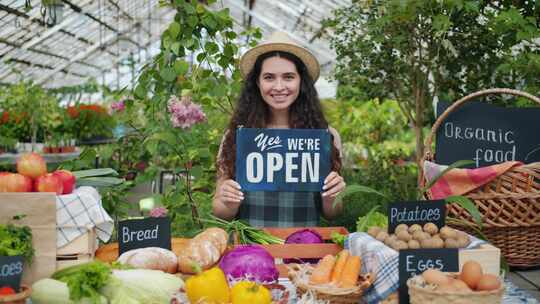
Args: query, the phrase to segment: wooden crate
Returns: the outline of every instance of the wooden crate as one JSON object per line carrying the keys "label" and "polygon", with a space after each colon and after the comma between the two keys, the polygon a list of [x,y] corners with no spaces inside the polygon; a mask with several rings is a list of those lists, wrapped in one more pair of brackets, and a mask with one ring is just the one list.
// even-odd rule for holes
{"label": "wooden crate", "polygon": [[[96,259],[100,260],[100,261],[109,263],[117,260],[118,256],[118,243],[111,243],[99,247],[95,254]],[[186,246],[190,239],[184,238],[172,238],[171,243],[172,251],[178,256],[185,246]]]}
{"label": "wooden crate", "polygon": [[469,249],[463,249],[459,250],[459,264],[460,270],[465,262],[472,260],[478,262],[482,267],[484,273],[488,273],[496,275],[500,275],[500,265],[501,253],[500,249],[490,244],[484,244],[479,246],[479,248]]}
{"label": "wooden crate", "polygon": [[[288,277],[288,272],[286,266],[282,261],[283,259],[292,258],[321,258],[328,254],[335,255],[340,252],[343,248],[335,243],[328,243],[316,244],[284,244],[260,245],[263,247],[276,259],[276,265],[279,271],[281,277]],[[305,229],[309,229],[319,232],[325,241],[330,241],[332,233],[336,232],[343,235],[347,235],[349,231],[344,227],[295,227],[293,228],[264,228],[263,230],[279,238],[286,239],[291,234],[297,231]]]}
{"label": "wooden crate", "polygon": [[56,260],[56,270],[79,264],[92,261],[94,259],[94,255],[97,249],[97,236],[94,228],[89,230],[84,234],[62,247],[57,249]]}

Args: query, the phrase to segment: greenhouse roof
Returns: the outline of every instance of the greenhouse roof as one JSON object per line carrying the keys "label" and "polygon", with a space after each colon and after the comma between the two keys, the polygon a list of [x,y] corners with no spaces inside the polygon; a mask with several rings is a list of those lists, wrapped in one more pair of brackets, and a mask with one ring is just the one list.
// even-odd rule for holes
{"label": "greenhouse roof", "polygon": [[[44,18],[41,0],[0,0],[0,83],[12,83],[30,79],[47,87],[58,87],[84,84],[90,78],[94,78],[100,83],[119,88],[131,84],[138,68],[159,51],[160,36],[174,17],[175,12],[172,8],[159,6],[158,0],[61,0],[62,8],[56,14],[56,18],[48,10]],[[350,4],[351,0],[220,0],[209,8],[215,10],[228,7],[239,31],[248,27],[260,27],[264,35],[276,30],[286,30],[294,40],[312,50],[321,62],[323,73],[330,71],[335,54],[330,48],[327,38],[328,33],[321,32],[321,20],[331,16],[333,10]]]}

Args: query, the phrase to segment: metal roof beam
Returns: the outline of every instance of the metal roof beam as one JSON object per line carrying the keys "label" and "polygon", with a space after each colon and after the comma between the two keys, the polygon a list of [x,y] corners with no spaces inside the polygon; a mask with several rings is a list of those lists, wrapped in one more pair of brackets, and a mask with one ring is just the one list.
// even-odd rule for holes
{"label": "metal roof beam", "polygon": [[[261,22],[275,30],[283,30],[273,23],[270,19],[260,15],[256,12],[250,11],[242,5],[238,4],[235,0],[227,2],[230,4],[259,20]],[[335,56],[332,56],[328,50],[314,49],[312,51],[324,57],[328,60],[333,60]],[[306,46],[310,45],[309,41],[299,36],[294,33],[287,33],[294,39],[300,42]]]}
{"label": "metal roof beam", "polygon": [[[88,17],[101,25],[105,26],[108,29],[116,33],[120,33],[119,30],[111,26],[107,23],[87,12],[84,12],[80,6],[74,4],[67,0],[62,0],[62,2],[66,4],[73,10],[78,13],[84,14]],[[139,47],[140,47],[140,45],[129,37],[126,39]]]}
{"label": "metal roof beam", "polygon": [[[52,35],[57,32],[64,28],[66,25],[72,22],[77,19],[77,17],[74,13],[74,16],[76,17],[63,20],[60,24],[58,24],[42,33],[38,36],[34,36],[34,38],[29,41],[28,41],[21,45],[21,46],[17,48],[21,50],[26,50],[38,44]],[[4,61],[11,59],[14,56],[10,55],[5,55],[8,53],[4,54]]]}
{"label": "metal roof beam", "polygon": [[101,43],[96,43],[90,47],[85,51],[73,57],[70,61],[63,64],[57,67],[52,71],[36,81],[37,84],[42,84],[48,80],[56,73],[61,70],[68,67],[77,61],[82,60],[86,58],[94,52],[102,47],[102,46],[107,44],[115,39],[119,39],[121,35],[125,35],[130,33],[135,27],[131,27],[128,31],[121,33],[115,33],[111,34],[104,39]]}
{"label": "metal roof beam", "polygon": [[[42,69],[53,70],[55,66],[52,66],[40,63],[36,63],[25,60],[17,59],[13,58],[8,60],[8,62],[12,62],[22,64],[29,66],[34,66]],[[88,77],[88,75],[85,75],[74,72],[72,72],[66,69],[59,70],[66,74],[72,75],[83,78]]]}

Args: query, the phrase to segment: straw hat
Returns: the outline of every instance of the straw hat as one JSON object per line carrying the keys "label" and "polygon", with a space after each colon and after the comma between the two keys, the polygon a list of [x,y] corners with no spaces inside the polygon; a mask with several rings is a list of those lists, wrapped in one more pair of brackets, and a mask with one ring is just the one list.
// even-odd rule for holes
{"label": "straw hat", "polygon": [[296,56],[305,64],[310,75],[314,82],[318,79],[320,71],[320,66],[318,60],[310,51],[294,42],[287,33],[278,31],[270,35],[267,40],[247,51],[242,57],[240,61],[240,69],[243,76],[246,77],[253,67],[257,58],[262,54],[274,51],[281,51],[290,53]]}

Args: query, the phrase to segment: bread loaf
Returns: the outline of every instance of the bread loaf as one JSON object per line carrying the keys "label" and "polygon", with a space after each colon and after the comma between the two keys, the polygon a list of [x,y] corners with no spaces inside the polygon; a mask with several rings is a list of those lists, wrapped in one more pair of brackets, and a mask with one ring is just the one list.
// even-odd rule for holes
{"label": "bread loaf", "polygon": [[200,266],[203,270],[209,269],[218,262],[221,256],[227,248],[228,236],[224,230],[219,228],[209,228],[191,239],[178,256],[178,268],[182,273],[195,274],[196,271],[194,266],[196,265]]}
{"label": "bread loaf", "polygon": [[149,247],[145,248],[141,248],[128,251],[122,254],[117,261],[123,264],[131,265],[136,268],[159,270],[173,274],[177,272],[178,264],[178,258],[173,252],[166,249],[155,247]]}

